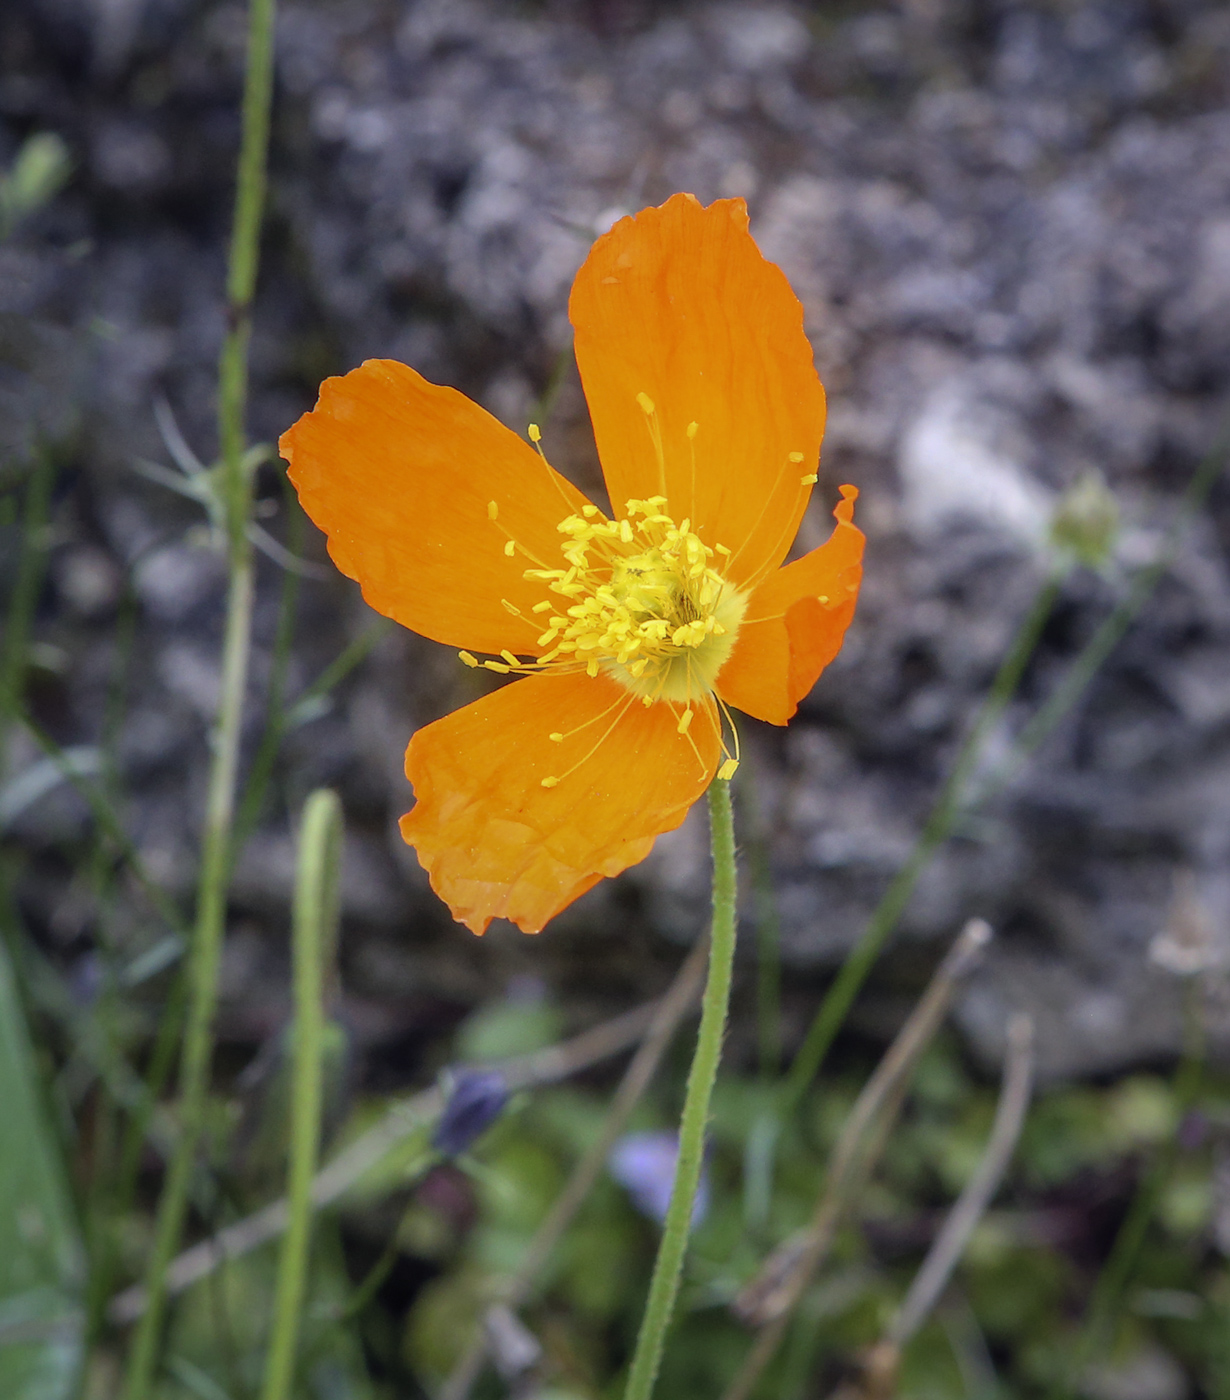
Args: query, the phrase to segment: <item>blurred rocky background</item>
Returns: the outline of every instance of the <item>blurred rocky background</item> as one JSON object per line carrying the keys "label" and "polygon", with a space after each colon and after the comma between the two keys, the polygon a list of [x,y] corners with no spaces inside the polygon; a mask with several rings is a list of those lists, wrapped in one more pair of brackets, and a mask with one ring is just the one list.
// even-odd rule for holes
{"label": "blurred rocky background", "polygon": [[[280,13],[271,193],[253,350],[252,439],[269,443],[313,402],[317,382],[370,356],[393,356],[470,393],[518,431],[551,400],[544,441],[554,463],[594,489],[598,470],[569,346],[566,291],[590,241],[617,217],[680,190],[748,199],[754,235],[799,291],[831,409],[819,490],[802,541],[820,542],[838,482],[856,482],[869,546],[864,594],[846,647],[786,732],[746,723],[747,771],[776,886],[788,980],[787,1037],[798,1036],[831,970],[909,850],[973,712],[1049,567],[1047,525],[1057,500],[1091,468],[1104,474],[1122,521],[1106,568],[1072,573],[995,747],[1002,750],[1154,551],[1198,460],[1213,442],[1230,375],[1230,12],[1220,0],[898,0],[898,4],[669,4],[643,0],[285,0]],[[51,738],[103,775],[146,870],[188,909],[193,886],[222,614],[224,560],[179,465],[215,456],[214,398],[244,39],[244,7],[210,0],[8,0],[0,9],[0,168],[12,171],[31,136],[60,138],[63,187],[0,243],[0,425],[5,593],[16,583],[19,487],[39,457],[56,475],[28,699]],[[1002,936],[960,1010],[969,1044],[993,1062],[1013,1007],[1036,1015],[1044,1074],[1083,1077],[1167,1060],[1179,1046],[1181,989],[1159,945],[1217,962],[1230,924],[1230,490],[1222,481],[1146,611],[1069,720],[929,868],[855,1027],[879,1036],[964,917],[985,915]],[[295,813],[315,784],[336,785],[346,805],[344,1018],[371,1084],[401,1084],[470,1006],[501,989],[532,999],[549,987],[578,1023],[655,991],[703,923],[706,876],[702,812],[623,880],[598,888],[533,941],[506,927],[475,941],[433,899],[394,822],[410,800],[400,761],[408,733],[478,692],[452,653],[375,621],[293,510],[272,460],[259,474],[262,555],[248,755],[264,734],[288,549],[304,551],[284,693],[285,740],[235,876],[221,1035],[239,1063],[285,1019],[287,910]],[[152,975],[168,928],[125,873],[104,910],[80,872],[96,817],[19,728],[9,734],[7,840],[26,854],[15,896],[47,954],[88,998],[100,941]],[[372,647],[336,686],[304,694],[356,638]],[[1230,1044],[1230,1016],[1211,1008],[1213,1043]]]}

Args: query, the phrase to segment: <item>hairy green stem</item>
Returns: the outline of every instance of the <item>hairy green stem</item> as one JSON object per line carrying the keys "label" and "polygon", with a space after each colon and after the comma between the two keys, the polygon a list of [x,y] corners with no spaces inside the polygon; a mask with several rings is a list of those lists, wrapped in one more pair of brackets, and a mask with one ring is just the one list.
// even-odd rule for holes
{"label": "hairy green stem", "polygon": [[243,457],[251,304],[255,286],[264,195],[272,83],[274,0],[251,0],[238,186],[228,273],[228,329],[219,360],[219,430],[226,511],[229,580],[218,715],[214,734],[195,925],[189,964],[189,999],[180,1069],[180,1136],[160,1197],[154,1241],[144,1280],[149,1305],[139,1323],[129,1356],[123,1392],[125,1400],[147,1400],[159,1353],[166,1303],[166,1270],[179,1245],[206,1110],[231,855],[231,841],[244,699],[246,690],[254,593],[253,561],[247,531],[252,486]]}
{"label": "hairy green stem", "polygon": [[673,1186],[624,1400],[649,1400],[654,1388],[677,1295],[703,1162],[705,1135],[712,1092],[717,1073],[728,1012],[736,936],[736,857],[729,781],[717,779],[708,788],[713,864],[712,917],[709,970],[702,1002],[702,1016],[680,1124],[679,1151]]}
{"label": "hairy green stem", "polygon": [[795,1109],[816,1075],[854,999],[906,907],[922,870],[950,834],[960,815],[966,788],[979,760],[986,737],[1002,717],[1012,699],[1049,618],[1063,582],[1063,574],[1053,573],[1045,580],[1021,624],[906,863],[894,877],[830,987],[783,1082],[778,1111],[784,1119]]}
{"label": "hairy green stem", "polygon": [[335,792],[320,788],[308,798],[303,817],[293,915],[294,1014],[290,1157],[287,1188],[288,1224],[281,1250],[270,1339],[261,1400],[287,1400],[294,1375],[302,1303],[305,1290],[313,1207],[311,1190],[319,1153],[323,1088],[326,970],[332,963],[337,924],[342,827],[341,807]]}

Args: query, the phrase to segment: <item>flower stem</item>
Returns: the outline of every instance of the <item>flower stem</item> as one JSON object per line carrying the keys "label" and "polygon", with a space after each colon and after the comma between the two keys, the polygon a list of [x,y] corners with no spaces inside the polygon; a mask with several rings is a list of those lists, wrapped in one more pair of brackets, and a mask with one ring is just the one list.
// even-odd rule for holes
{"label": "flower stem", "polygon": [[244,459],[244,416],[246,408],[250,314],[255,284],[266,179],[265,174],[272,86],[274,0],[251,0],[238,185],[228,272],[228,326],[219,361],[219,431],[226,516],[229,579],[218,712],[208,790],[196,916],[189,962],[189,999],[180,1069],[180,1137],[160,1196],[154,1243],[144,1279],[148,1302],[131,1347],[123,1392],[124,1400],[148,1400],[160,1346],[166,1302],[166,1271],[180,1240],[207,1103],[220,958],[224,932],[237,769],[250,646],[254,590],[253,564],[247,533],[252,487]]}
{"label": "flower stem", "polygon": [[339,798],[329,789],[319,789],[310,796],[304,810],[294,904],[293,949],[295,998],[290,1160],[288,1174],[288,1224],[281,1251],[272,1325],[261,1400],[287,1400],[293,1379],[301,1310],[306,1280],[313,1204],[311,1191],[319,1150],[323,1088],[326,970],[332,963],[337,923],[342,824]]}
{"label": "flower stem", "polygon": [[705,1133],[712,1091],[718,1069],[729,1003],[736,935],[736,868],[732,810],[729,781],[714,780],[708,791],[713,862],[712,920],[710,958],[696,1050],[690,1071],[680,1129],[679,1153],[672,1192],[624,1400],[650,1400],[657,1377],[666,1335],[675,1305],[703,1161]]}

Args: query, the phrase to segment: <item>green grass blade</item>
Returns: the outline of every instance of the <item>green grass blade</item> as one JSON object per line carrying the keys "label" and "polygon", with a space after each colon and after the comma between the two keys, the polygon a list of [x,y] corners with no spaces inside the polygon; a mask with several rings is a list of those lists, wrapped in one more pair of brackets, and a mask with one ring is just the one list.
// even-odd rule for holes
{"label": "green grass blade", "polygon": [[7,950],[0,942],[0,1121],[3,1125],[3,1144],[0,1148],[0,1394],[8,1400],[63,1400],[74,1392],[82,1357],[83,1315],[79,1300],[83,1271],[82,1249],[59,1145],[43,1105],[33,1048]]}

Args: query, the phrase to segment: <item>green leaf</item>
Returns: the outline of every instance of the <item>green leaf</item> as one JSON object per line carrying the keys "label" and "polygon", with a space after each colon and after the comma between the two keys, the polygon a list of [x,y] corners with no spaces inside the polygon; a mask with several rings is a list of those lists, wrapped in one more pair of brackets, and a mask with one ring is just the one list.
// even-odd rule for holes
{"label": "green leaf", "polygon": [[60,1151],[41,1098],[33,1050],[6,948],[0,943],[0,1120],[3,1136],[0,1152],[0,1394],[8,1400],[62,1400],[74,1393],[82,1356],[83,1315],[80,1300],[84,1260]]}

